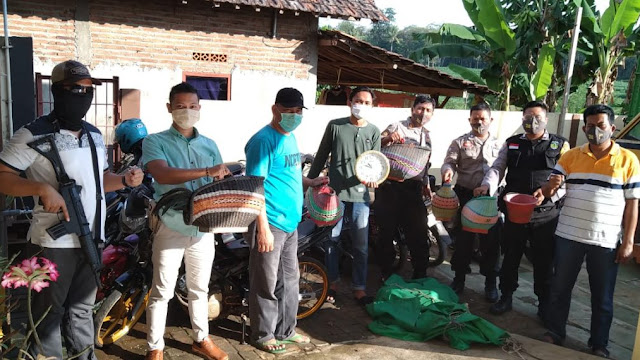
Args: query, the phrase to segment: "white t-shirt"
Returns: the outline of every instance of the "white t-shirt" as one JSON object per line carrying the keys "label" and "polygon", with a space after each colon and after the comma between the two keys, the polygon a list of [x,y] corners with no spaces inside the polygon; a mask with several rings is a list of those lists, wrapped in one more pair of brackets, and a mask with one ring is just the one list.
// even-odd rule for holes
{"label": "white t-shirt", "polygon": [[[27,178],[35,181],[48,183],[58,190],[58,184],[51,162],[26,144],[52,133],[65,170],[69,177],[82,187],[80,195],[86,217],[93,232],[96,205],[94,169],[89,141],[86,133],[82,130],[80,139],[70,131],[63,129],[55,133],[49,115],[37,119],[21,128],[16,132],[0,154],[0,162],[17,171],[25,171]],[[67,234],[54,241],[45,230],[61,221],[58,214],[47,213],[39,203],[38,197],[34,196],[35,207],[33,213],[33,217],[27,237],[35,244],[50,248],[81,248],[80,243],[76,234]],[[86,128],[94,139],[97,151],[98,169],[107,170],[108,166],[106,148],[100,130],[85,122]],[[104,224],[106,216],[106,208],[103,189],[103,172],[98,173],[100,181],[102,198],[101,205],[102,224],[101,239],[104,239]]]}

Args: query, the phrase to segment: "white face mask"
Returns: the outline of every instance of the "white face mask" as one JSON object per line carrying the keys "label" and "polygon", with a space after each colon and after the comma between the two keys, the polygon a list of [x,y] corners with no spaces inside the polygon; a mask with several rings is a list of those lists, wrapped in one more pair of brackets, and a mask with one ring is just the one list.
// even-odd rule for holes
{"label": "white face mask", "polygon": [[177,109],[172,111],[172,116],[173,120],[180,128],[185,129],[189,129],[193,127],[199,120],[200,116],[199,110],[192,109],[188,109]]}
{"label": "white face mask", "polygon": [[356,103],[358,104],[353,104],[352,107],[351,111],[352,115],[358,119],[367,119],[369,118],[371,114],[372,106],[363,104]]}

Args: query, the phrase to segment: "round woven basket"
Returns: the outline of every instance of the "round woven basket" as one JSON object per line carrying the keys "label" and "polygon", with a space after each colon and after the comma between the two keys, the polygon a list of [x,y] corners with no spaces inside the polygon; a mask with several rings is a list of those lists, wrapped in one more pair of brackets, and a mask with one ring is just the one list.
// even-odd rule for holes
{"label": "round woven basket", "polygon": [[394,180],[405,180],[413,178],[417,176],[423,171],[429,160],[431,153],[431,148],[428,146],[418,146],[407,144],[392,144],[381,149],[381,151],[389,160],[390,166],[389,177],[387,178]]}
{"label": "round woven basket", "polygon": [[432,199],[432,211],[437,220],[444,221],[450,221],[456,214],[460,205],[459,200],[455,192],[452,188],[451,183],[444,183],[438,191],[434,195]]}
{"label": "round woven basket", "polygon": [[461,214],[461,221],[463,230],[476,233],[487,234],[490,228],[497,222],[499,217],[496,197],[482,196],[469,200],[463,208]]}
{"label": "round woven basket", "polygon": [[325,185],[313,188],[311,187],[307,189],[305,200],[305,205],[307,208],[310,219],[318,226],[322,227],[335,225],[343,216],[343,207],[341,202],[335,192],[331,187]]}
{"label": "round woven basket", "polygon": [[253,176],[240,176],[238,177],[231,177],[205,185],[193,192],[188,205],[190,224],[199,227],[200,231],[216,233],[239,232],[246,232],[251,224],[265,207],[265,202],[263,182],[264,178]]}

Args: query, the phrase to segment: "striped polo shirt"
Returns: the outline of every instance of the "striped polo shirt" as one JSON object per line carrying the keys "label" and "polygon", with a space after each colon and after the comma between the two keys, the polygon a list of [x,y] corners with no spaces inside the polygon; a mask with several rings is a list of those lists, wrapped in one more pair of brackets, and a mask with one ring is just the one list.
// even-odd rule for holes
{"label": "striped polo shirt", "polygon": [[637,158],[632,152],[621,147],[614,142],[609,154],[597,160],[590,150],[588,144],[570,150],[561,156],[553,172],[565,176],[566,192],[565,203],[561,210],[556,232],[557,236],[583,243],[608,248],[615,248],[620,240],[622,233],[622,222],[626,199],[633,199],[640,198],[640,166]]}

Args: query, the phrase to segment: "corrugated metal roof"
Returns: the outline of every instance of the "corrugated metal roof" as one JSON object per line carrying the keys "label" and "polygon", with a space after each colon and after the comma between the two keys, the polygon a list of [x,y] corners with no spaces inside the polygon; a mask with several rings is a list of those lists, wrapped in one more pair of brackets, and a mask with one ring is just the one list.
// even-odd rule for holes
{"label": "corrugated metal roof", "polygon": [[218,4],[224,3],[242,6],[246,6],[278,9],[311,13],[324,17],[328,17],[361,19],[363,18],[375,21],[386,21],[388,20],[382,11],[376,7],[374,0],[206,0]]}
{"label": "corrugated metal roof", "polygon": [[428,93],[432,95],[455,96],[461,96],[464,91],[475,94],[484,95],[495,93],[486,86],[455,77],[407,58],[341,32],[333,30],[320,30],[318,46],[318,84],[357,86],[360,85],[378,88],[416,93]]}

